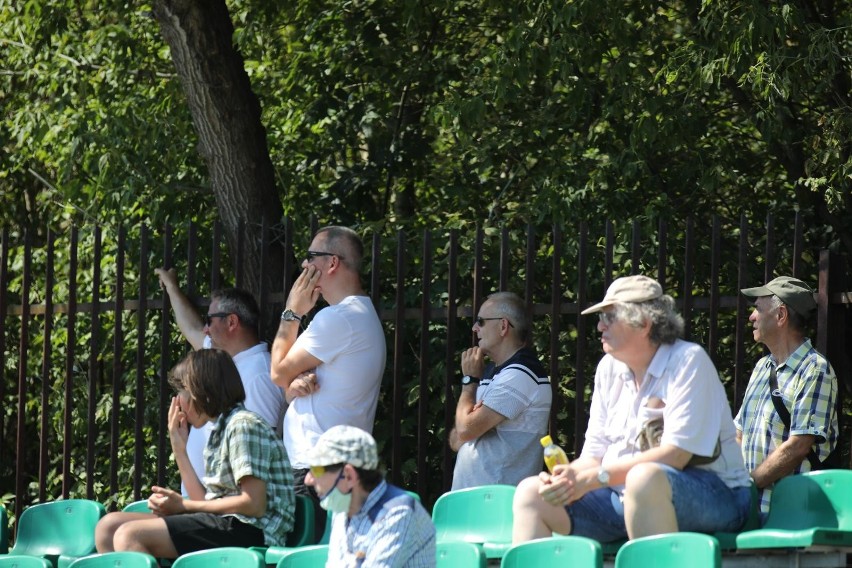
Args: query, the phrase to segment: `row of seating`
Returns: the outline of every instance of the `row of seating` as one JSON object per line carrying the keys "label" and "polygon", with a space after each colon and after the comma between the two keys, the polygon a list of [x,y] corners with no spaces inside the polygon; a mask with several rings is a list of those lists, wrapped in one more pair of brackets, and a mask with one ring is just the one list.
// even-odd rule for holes
{"label": "row of seating", "polygon": [[[741,533],[712,535],[714,544],[719,550],[740,552],[764,549],[852,548],[852,470],[826,470],[787,477],[778,482],[772,496],[769,516],[763,528],[757,528],[756,506],[748,525]],[[578,544],[559,537],[542,541],[550,543],[527,547],[519,545],[520,552],[511,552],[513,486],[495,485],[448,492],[436,501],[432,515],[436,528],[439,566],[481,566],[489,559],[512,560],[513,556],[523,556],[525,550],[542,550],[548,546],[553,554]],[[103,505],[94,501],[72,499],[36,505],[26,509],[19,519],[17,540],[9,555],[45,558],[52,567],[65,568],[94,551],[94,526],[105,513]],[[296,528],[288,537],[287,547],[256,548],[250,551],[268,565],[277,566],[297,553],[328,554],[322,545],[329,543],[330,523],[326,525],[325,533],[318,539],[314,533],[314,508],[308,497],[296,496]],[[631,543],[597,546],[605,554],[619,554]],[[147,511],[146,501],[142,501],[126,506],[125,511]],[[463,563],[450,561],[463,557],[468,559]]]}

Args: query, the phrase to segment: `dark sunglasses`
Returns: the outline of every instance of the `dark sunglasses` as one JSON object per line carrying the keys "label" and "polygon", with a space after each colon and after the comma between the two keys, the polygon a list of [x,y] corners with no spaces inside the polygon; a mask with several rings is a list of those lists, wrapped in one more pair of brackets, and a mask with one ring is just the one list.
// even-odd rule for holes
{"label": "dark sunglasses", "polygon": [[473,320],[479,327],[483,327],[486,321],[499,320],[506,319],[506,320],[510,327],[515,328],[511,321],[504,317],[492,317],[488,318],[478,317]]}
{"label": "dark sunglasses", "polygon": [[318,251],[312,251],[308,250],[305,259],[309,264],[315,257],[337,256],[338,258],[343,259],[343,257],[335,253],[330,252]]}
{"label": "dark sunglasses", "polygon": [[223,318],[228,316],[234,312],[219,312],[217,313],[209,313],[204,315],[204,320],[206,325],[209,326],[212,324],[212,318]]}

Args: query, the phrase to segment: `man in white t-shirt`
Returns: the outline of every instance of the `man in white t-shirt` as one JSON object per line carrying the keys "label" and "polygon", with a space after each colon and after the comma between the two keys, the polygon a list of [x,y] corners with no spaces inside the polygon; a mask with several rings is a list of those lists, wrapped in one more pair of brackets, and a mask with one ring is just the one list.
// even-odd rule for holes
{"label": "man in white t-shirt", "polygon": [[[284,442],[293,467],[296,492],[308,495],[318,503],[315,491],[303,483],[310,466],[308,455],[321,435],[332,426],[351,425],[372,433],[379,391],[386,361],[386,342],[380,319],[370,299],[363,291],[359,271],[364,247],[356,232],[346,227],[330,226],[320,229],[314,237],[302,265],[303,271],[292,286],[272,349],[271,377],[275,384],[283,388],[289,405],[284,422]],[[314,307],[320,294],[329,305],[317,313],[304,333],[298,334],[302,318]],[[318,528],[325,525],[324,510],[318,509]]]}
{"label": "man in white t-shirt", "polygon": [[[259,313],[257,304],[252,294],[242,289],[230,288],[213,291],[207,314],[202,319],[190,300],[179,288],[175,270],[159,268],[154,271],[159,276],[161,287],[168,293],[180,331],[195,350],[206,348],[221,348],[232,357],[241,377],[246,394],[245,405],[247,409],[260,415],[275,431],[280,433],[286,405],[282,389],[273,384],[269,379],[270,356],[267,344],[259,340],[257,332]],[[204,428],[192,430],[187,445],[187,452],[197,477],[203,485],[205,472],[203,453],[213,423],[208,423]]]}

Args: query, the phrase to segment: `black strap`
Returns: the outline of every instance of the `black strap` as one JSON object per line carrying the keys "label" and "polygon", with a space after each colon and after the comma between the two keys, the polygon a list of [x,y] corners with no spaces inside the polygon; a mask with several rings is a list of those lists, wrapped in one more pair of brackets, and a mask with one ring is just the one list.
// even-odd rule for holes
{"label": "black strap", "polygon": [[[770,373],[769,382],[771,399],[776,411],[788,432],[791,428],[791,416],[783,401],[778,385],[775,365],[770,365]],[[822,469],[822,465],[812,446],[807,456],[813,470],[817,470]]]}

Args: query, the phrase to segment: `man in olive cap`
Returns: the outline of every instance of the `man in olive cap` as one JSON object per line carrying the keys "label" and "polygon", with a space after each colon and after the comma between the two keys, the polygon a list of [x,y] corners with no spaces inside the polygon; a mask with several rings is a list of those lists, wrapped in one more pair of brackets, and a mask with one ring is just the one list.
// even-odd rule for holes
{"label": "man in olive cap", "polygon": [[740,290],[744,295],[754,299],[754,310],[750,316],[755,341],[765,344],[770,353],[758,361],[748,383],[741,408],[735,419],[735,423],[746,466],[761,494],[761,513],[768,513],[772,485],[782,477],[825,467],[831,463],[823,464],[836,447],[838,428],[836,407],[837,395],[837,381],[835,373],[825,357],[818,352],[805,335],[805,327],[816,306],[813,291],[802,280],[782,275],[763,286]]}
{"label": "man in olive cap", "polygon": [[370,566],[405,567],[434,567],[436,562],[435,527],[427,511],[408,492],[387,483],[379,470],[376,443],[370,434],[354,426],[337,425],[324,432],[306,455],[310,467],[305,479],[306,484],[316,490],[322,507],[333,514],[327,566],[342,567]]}

